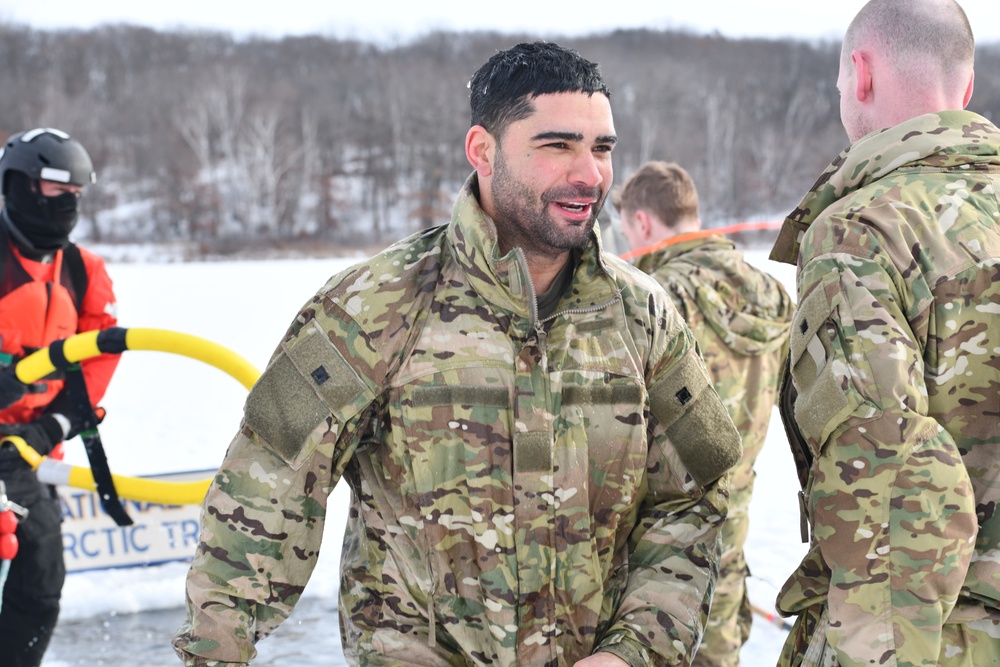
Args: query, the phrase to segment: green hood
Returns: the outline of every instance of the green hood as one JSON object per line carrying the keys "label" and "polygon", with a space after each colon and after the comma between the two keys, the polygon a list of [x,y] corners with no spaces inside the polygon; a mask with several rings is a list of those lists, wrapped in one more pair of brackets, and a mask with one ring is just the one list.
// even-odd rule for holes
{"label": "green hood", "polygon": [[699,313],[731,351],[742,356],[756,356],[768,353],[782,346],[785,342],[793,307],[791,298],[776,279],[748,265],[732,242],[716,235],[672,245],[639,259],[637,267],[653,275],[672,292],[679,293],[683,302],[691,301]]}

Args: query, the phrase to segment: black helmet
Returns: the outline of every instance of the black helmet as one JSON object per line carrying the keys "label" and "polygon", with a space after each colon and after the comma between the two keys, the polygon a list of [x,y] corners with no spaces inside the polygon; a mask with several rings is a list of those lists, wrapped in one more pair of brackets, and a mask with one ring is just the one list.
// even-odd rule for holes
{"label": "black helmet", "polygon": [[77,219],[78,194],[70,193],[49,197],[42,196],[38,182],[42,180],[83,187],[97,181],[90,156],[80,143],[61,130],[46,128],[38,128],[11,136],[0,151],[0,182],[5,200],[5,220],[22,249],[34,251],[51,251],[64,247]]}
{"label": "black helmet", "polygon": [[80,143],[61,130],[49,128],[38,128],[15,134],[8,139],[0,153],[0,180],[3,184],[3,195],[7,194],[7,171],[16,170],[26,175],[29,180],[47,180],[62,183],[83,186],[96,182],[96,176],[90,156]]}

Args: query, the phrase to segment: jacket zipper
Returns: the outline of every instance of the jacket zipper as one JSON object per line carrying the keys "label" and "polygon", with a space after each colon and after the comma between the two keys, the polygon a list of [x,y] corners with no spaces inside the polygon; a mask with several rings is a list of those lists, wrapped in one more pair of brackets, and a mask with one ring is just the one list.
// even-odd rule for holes
{"label": "jacket zipper", "polygon": [[611,298],[605,302],[591,306],[579,308],[570,308],[559,311],[541,320],[538,317],[537,295],[534,283],[527,265],[526,257],[521,247],[516,247],[515,251],[529,289],[529,328],[535,332],[542,355],[546,355],[547,335],[542,325],[559,317],[570,314],[584,314],[602,311],[612,304],[620,300],[621,296],[620,290]]}
{"label": "jacket zipper", "polygon": [[519,265],[525,278],[528,287],[529,329],[534,331],[543,358],[546,353],[547,336],[538,317],[537,295],[535,286],[527,263],[526,256],[522,248],[519,245],[515,250]]}
{"label": "jacket zipper", "polygon": [[[522,248],[515,248],[517,258],[528,286],[529,328],[534,332],[541,356],[541,365],[547,369],[547,339],[548,335],[544,328],[544,324],[564,315],[600,312],[619,300],[621,295],[620,290],[610,299],[601,304],[580,308],[570,308],[559,311],[543,319],[539,319],[536,288],[527,265],[526,257]],[[550,589],[554,588],[556,577],[556,563],[553,559],[549,580]],[[550,590],[550,600],[554,595],[554,591]]]}

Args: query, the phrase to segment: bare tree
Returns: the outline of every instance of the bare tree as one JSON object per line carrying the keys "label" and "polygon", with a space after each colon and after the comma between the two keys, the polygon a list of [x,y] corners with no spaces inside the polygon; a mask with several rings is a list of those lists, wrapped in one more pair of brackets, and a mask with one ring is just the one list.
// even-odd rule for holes
{"label": "bare tree", "polygon": [[[239,41],[222,33],[163,32],[124,25],[84,31],[38,31],[0,23],[0,128],[0,136],[44,124],[68,130],[88,146],[101,178],[89,199],[81,232],[103,241],[186,240],[209,247],[301,238],[352,244],[381,243],[448,219],[452,198],[470,172],[461,145],[469,124],[467,83],[476,67],[499,49],[541,37],[557,40],[599,63],[611,88],[618,144],[612,159],[620,178],[652,158],[681,162],[696,178],[708,217],[730,218],[775,213],[793,205],[825,163],[847,144],[837,116],[836,92],[831,83],[839,44],[735,39],[671,31],[626,30],[582,37],[438,32],[410,42],[382,45],[317,36]],[[1000,107],[999,51],[986,45],[978,52],[977,92],[971,107],[989,117]]]}

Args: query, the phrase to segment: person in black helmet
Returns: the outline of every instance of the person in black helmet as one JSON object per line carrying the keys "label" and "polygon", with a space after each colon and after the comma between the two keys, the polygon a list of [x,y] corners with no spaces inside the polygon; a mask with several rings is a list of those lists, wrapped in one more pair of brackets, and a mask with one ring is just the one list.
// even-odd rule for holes
{"label": "person in black helmet", "polygon": [[[117,325],[113,287],[102,259],[68,241],[77,220],[79,201],[85,187],[96,180],[91,158],[81,144],[60,130],[43,128],[11,135],[0,152],[0,182],[5,203],[0,213],[0,437],[19,436],[41,454],[58,455],[60,442],[78,434],[87,401],[95,405],[105,392],[118,361],[118,355],[105,355],[82,362],[82,375],[86,385],[51,376],[27,386],[14,375],[15,363],[32,352],[78,333]],[[29,510],[15,529],[19,545],[3,589],[0,616],[0,664],[11,667],[39,666],[56,624],[65,571],[60,525],[61,511],[54,487],[41,484],[10,441],[0,439],[0,477],[8,500]]]}

